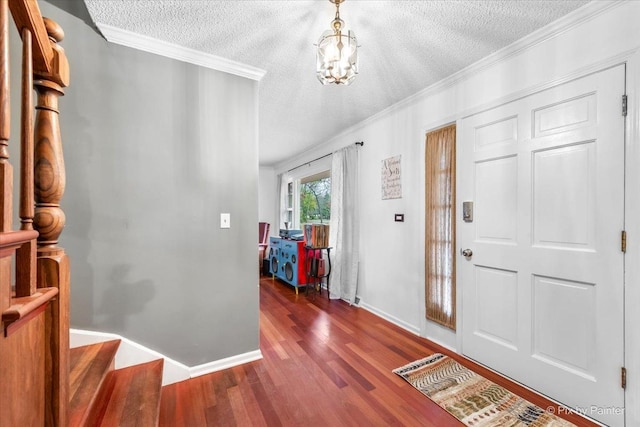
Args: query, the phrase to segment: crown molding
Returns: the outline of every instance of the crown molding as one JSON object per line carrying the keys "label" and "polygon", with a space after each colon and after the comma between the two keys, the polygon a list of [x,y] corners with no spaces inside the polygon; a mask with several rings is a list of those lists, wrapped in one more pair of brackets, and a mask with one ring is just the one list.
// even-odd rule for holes
{"label": "crown molding", "polygon": [[532,48],[550,39],[602,14],[612,8],[623,4],[625,0],[603,0],[599,1],[593,1],[569,14],[562,17],[546,26],[541,28],[498,51],[485,57],[448,77],[435,83],[371,116],[356,124],[337,135],[333,139],[342,137],[352,132],[363,128],[370,124],[378,121],[383,117],[450,88],[482,71],[508,59],[524,51]]}
{"label": "crown molding", "polygon": [[136,49],[193,64],[215,70],[235,75],[257,81],[261,81],[267,71],[255,67],[203,52],[164,41],[144,35],[139,34],[102,23],[96,23],[96,25],[108,42]]}
{"label": "crown molding", "polygon": [[372,124],[378,122],[383,118],[448,89],[480,72],[536,46],[548,40],[600,15],[613,8],[625,3],[625,0],[595,0],[522,38],[500,50],[483,58],[461,70],[399,101],[340,132],[329,139],[323,144],[318,144],[311,148],[273,165],[275,172],[279,173],[294,164],[299,163],[323,150],[344,146],[344,139],[353,133],[363,129]]}

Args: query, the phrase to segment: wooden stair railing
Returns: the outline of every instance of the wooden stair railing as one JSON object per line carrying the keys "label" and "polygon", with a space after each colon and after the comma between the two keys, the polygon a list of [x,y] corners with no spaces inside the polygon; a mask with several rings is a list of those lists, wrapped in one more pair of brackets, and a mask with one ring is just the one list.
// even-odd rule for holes
{"label": "wooden stair railing", "polygon": [[[58,100],[69,83],[69,69],[64,50],[57,44],[65,34],[55,22],[42,17],[36,0],[0,0],[0,313],[2,321],[0,342],[0,425],[39,425],[66,426],[69,394],[69,262],[64,250],[56,245],[64,225],[64,214],[59,205],[66,186],[58,115]],[[21,98],[19,203],[20,230],[13,230],[13,168],[9,161],[10,119],[9,84],[9,11],[22,40],[22,83]],[[34,122],[33,89],[37,91],[36,117]],[[15,262],[15,287],[12,276],[12,262]]]}

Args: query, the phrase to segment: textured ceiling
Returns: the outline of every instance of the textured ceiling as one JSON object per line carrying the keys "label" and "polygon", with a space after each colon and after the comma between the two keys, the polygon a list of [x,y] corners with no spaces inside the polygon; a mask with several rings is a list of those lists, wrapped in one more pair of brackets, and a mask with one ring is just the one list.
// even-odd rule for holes
{"label": "textured ceiling", "polygon": [[296,0],[282,1],[260,0],[84,0],[95,23],[109,25],[257,67],[268,72],[260,82],[259,145],[260,165],[272,165],[324,142],[340,132],[395,103],[443,79],[585,4],[586,0],[509,0],[417,1],[347,0],[340,9],[347,28],[355,32],[359,43],[360,73],[351,86],[323,86],[316,80],[314,44],[333,18],[335,7],[327,0]]}

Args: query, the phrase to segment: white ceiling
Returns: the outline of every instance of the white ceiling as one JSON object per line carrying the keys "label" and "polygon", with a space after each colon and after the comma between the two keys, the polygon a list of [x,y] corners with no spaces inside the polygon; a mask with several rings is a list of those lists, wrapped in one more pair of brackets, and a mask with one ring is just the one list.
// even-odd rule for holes
{"label": "white ceiling", "polygon": [[327,0],[144,0],[84,0],[94,21],[232,60],[266,70],[259,89],[259,157],[261,165],[273,165],[325,142],[342,131],[393,104],[445,78],[587,3],[587,0],[476,0],[418,1],[348,0],[339,8],[347,29],[355,31],[359,43],[360,73],[351,86],[323,86],[316,80],[314,44],[333,19],[336,7]]}

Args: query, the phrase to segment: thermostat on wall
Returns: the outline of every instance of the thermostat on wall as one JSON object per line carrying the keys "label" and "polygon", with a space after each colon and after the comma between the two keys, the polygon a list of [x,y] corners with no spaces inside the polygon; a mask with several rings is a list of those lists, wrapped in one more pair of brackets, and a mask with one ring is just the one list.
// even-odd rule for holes
{"label": "thermostat on wall", "polygon": [[395,214],[394,216],[395,222],[404,222],[404,214]]}

